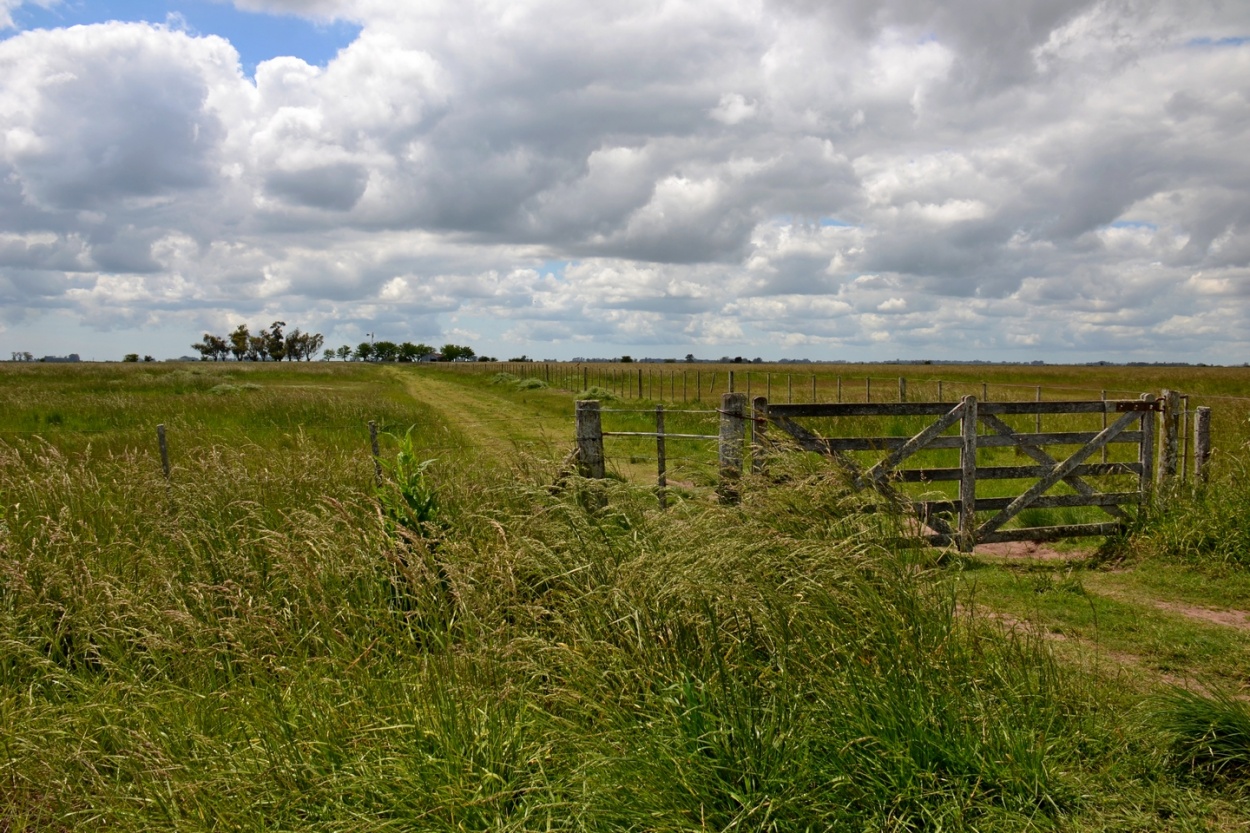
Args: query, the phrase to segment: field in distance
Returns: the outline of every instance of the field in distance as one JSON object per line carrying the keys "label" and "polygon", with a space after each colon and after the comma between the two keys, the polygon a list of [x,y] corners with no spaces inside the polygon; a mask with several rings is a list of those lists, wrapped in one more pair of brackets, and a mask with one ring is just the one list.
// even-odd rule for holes
{"label": "field in distance", "polygon": [[[692,830],[696,829],[1238,830],[1250,825],[1244,785],[1250,766],[1245,680],[1250,678],[1250,488],[1244,454],[1250,369],[1222,368],[786,365],[386,365],[321,362],[273,365],[222,363],[51,366],[0,364],[0,830],[171,828]],[[894,549],[901,520],[807,457],[778,461],[769,480],[746,479],[741,506],[720,506],[700,468],[661,512],[650,484],[628,472],[603,482],[581,481],[560,467],[572,444],[572,402],[589,387],[614,408],[713,411],[733,369],[736,389],[793,398],[855,396],[924,398],[972,395],[1004,399],[1121,397],[1174,388],[1215,409],[1216,459],[1207,488],[1187,487],[1115,541],[1023,555]],[[171,472],[166,478],[154,429],[164,424]],[[370,449],[369,422],[379,427],[379,472]]]}

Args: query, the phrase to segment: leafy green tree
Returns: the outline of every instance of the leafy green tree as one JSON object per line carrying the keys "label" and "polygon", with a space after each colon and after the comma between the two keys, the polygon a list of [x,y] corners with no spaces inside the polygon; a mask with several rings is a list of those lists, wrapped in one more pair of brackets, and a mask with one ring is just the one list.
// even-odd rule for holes
{"label": "leafy green tree", "polygon": [[390,362],[398,361],[400,350],[399,345],[391,341],[381,340],[374,344],[374,357],[375,361]]}
{"label": "leafy green tree", "polygon": [[247,359],[251,361],[265,361],[268,356],[268,341],[264,334],[259,335],[249,336],[248,345]]}
{"label": "leafy green tree", "polygon": [[286,356],[285,341],[283,330],[287,323],[283,321],[274,321],[265,333],[266,348],[269,358],[275,361],[280,361]]}
{"label": "leafy green tree", "polygon": [[372,360],[374,353],[374,347],[372,343],[368,342],[361,342],[354,351],[354,356],[357,360],[366,361]]}
{"label": "leafy green tree", "polygon": [[248,355],[250,334],[246,324],[240,324],[229,336],[230,350],[236,361],[241,361]]}
{"label": "leafy green tree", "polygon": [[322,360],[327,362],[331,361],[335,358],[336,354],[335,350],[331,348],[326,348],[323,353]]}
{"label": "leafy green tree", "polygon": [[133,362],[137,363],[139,360],[139,354],[135,353],[127,353],[122,361],[127,362]]}
{"label": "leafy green tree", "polygon": [[346,361],[352,357],[352,348],[348,345],[341,345],[335,352],[338,358],[343,361]]}

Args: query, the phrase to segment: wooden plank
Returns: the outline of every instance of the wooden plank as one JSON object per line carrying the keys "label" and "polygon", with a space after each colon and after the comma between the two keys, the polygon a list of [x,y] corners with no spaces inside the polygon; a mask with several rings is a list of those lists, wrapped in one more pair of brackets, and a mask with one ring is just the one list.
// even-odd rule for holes
{"label": "wooden plank", "polygon": [[875,482],[884,476],[907,458],[927,445],[929,441],[937,436],[963,417],[965,407],[965,403],[960,403],[936,421],[898,447],[885,458],[866,472],[864,476],[865,481]]}
{"label": "wooden plank", "polygon": [[[632,432],[610,431],[603,431],[600,436],[607,437],[641,437],[652,438],[657,436],[657,432]],[[670,439],[716,440],[720,440],[720,435],[706,435],[671,433],[667,433],[663,435]]]}
{"label": "wooden plank", "polygon": [[[1041,477],[1052,471],[1053,467],[1037,466],[1008,466],[982,467],[978,466],[977,471],[977,479],[1033,479]],[[893,478],[899,482],[912,483],[954,481],[959,480],[963,471],[959,468],[920,468],[897,470]],[[1140,463],[1096,463],[1077,466],[1071,473],[1080,476],[1136,475],[1140,473]]]}
{"label": "wooden plank", "polygon": [[[1032,508],[1060,508],[1135,504],[1139,499],[1138,492],[1116,492],[1114,493],[1098,493],[1091,496],[1079,495],[1043,495],[1034,501]],[[915,501],[914,505],[918,514],[924,516],[925,512],[934,513],[957,513],[962,505],[960,500],[949,500],[945,501]],[[976,503],[977,511],[1002,509],[1009,506],[1014,497],[978,498]],[[927,507],[923,511],[920,507]]]}
{"label": "wooden plank", "polygon": [[[778,415],[790,418],[811,417],[872,416],[939,416],[949,411],[949,403],[815,403],[772,405],[770,409]],[[1116,400],[1049,401],[1038,402],[978,402],[978,412],[999,415],[1029,415],[1038,414],[1115,413]]]}
{"label": "wooden plank", "polygon": [[1042,477],[1023,494],[1016,498],[1011,504],[979,527],[977,533],[979,539],[993,532],[1029,505],[1034,500],[1061,480],[1070,475],[1088,457],[1102,448],[1108,440],[1124,430],[1132,423],[1140,420],[1140,413],[1125,413],[1105,430],[1099,434],[1097,438],[1073,454]]}
{"label": "wooden plank", "polygon": [[[829,448],[844,451],[886,451],[899,448],[910,440],[906,437],[860,437],[856,438],[823,438]],[[1023,434],[1032,445],[1083,445],[1093,440],[1099,432],[1056,432],[1041,434]],[[926,449],[950,449],[962,447],[962,436],[939,436],[926,443]],[[1008,447],[1017,445],[1018,441],[1013,438],[993,435],[980,436],[977,443],[981,447]],[[1140,431],[1125,431],[1108,443],[1138,444],[1143,436]]]}
{"label": "wooden plank", "polygon": [[[1024,453],[1041,464],[1053,466],[1059,462],[1037,447],[1036,435],[1019,434],[995,415],[987,414],[982,416],[982,422],[1000,435],[1000,439],[1010,439]],[[1095,489],[1076,476],[1069,476],[1063,480],[1082,495],[1091,496],[1097,493]],[[1120,520],[1127,520],[1127,515],[1116,506],[1104,507],[1104,511]],[[1089,439],[1094,440],[1096,436]]]}
{"label": "wooden plank", "polygon": [[[1096,536],[1105,537],[1121,533],[1123,528],[1120,524],[1109,522],[1097,524],[1083,524],[1064,526],[1027,528],[1001,531],[992,534],[977,543],[996,543],[1020,541],[1047,541],[1065,538]],[[937,533],[923,536],[919,539],[933,546],[950,546],[957,543],[954,535]],[[898,544],[905,545],[906,541],[900,540]]]}
{"label": "wooden plank", "polygon": [[1064,525],[1045,527],[1037,527],[1002,530],[978,536],[978,543],[997,543],[1019,541],[1049,541],[1073,537],[1100,536],[1104,537],[1119,534],[1123,529],[1123,525],[1112,522]]}

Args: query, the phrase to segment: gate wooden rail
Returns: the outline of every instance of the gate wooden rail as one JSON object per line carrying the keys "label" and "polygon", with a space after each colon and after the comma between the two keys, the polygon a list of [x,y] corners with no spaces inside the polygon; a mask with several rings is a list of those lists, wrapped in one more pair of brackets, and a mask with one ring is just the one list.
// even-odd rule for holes
{"label": "gate wooden rail", "polygon": [[[603,432],[598,401],[577,401],[576,425],[578,470],[586,477],[604,478],[604,435],[654,436],[657,440],[661,505],[664,501],[664,437],[719,440],[720,496],[725,503],[736,502],[747,426],[755,424],[751,467],[758,472],[783,445],[781,434],[791,445],[826,456],[844,470],[857,488],[872,488],[917,517],[923,539],[938,545],[953,545],[970,552],[977,544],[1117,534],[1133,519],[1133,513],[1156,493],[1170,493],[1179,472],[1182,426],[1187,424],[1180,394],[1166,390],[1160,398],[1144,394],[1139,400],[985,402],[969,395],[957,403],[905,403],[771,404],[763,397],[754,399],[752,415],[747,415],[745,395],[731,392],[722,396],[719,436],[664,434],[663,409],[656,409],[657,432]],[[822,436],[799,421],[806,419],[930,417],[934,419],[912,436]],[[1089,506],[1107,518],[1100,522],[1020,527],[1025,509],[1060,509]],[[1204,482],[1210,451],[1210,408],[1199,407],[1194,418],[1194,483]],[[1043,415],[1083,415],[1101,417],[1087,430],[1041,431]],[[958,450],[959,466],[903,465],[917,454],[936,449]],[[1008,496],[977,496],[979,481],[1032,481],[1021,493]],[[1032,465],[989,465],[979,450],[1008,449],[1032,461]],[[917,498],[899,489],[902,484],[939,484],[957,482],[949,494]],[[1018,430],[1005,420],[1028,415],[1035,430]],[[1046,494],[1061,483],[1069,493]],[[1118,454],[1108,449],[1130,446]],[[1159,448],[1156,478],[1156,436]]]}
{"label": "gate wooden rail", "polygon": [[[955,405],[940,403],[770,405],[764,397],[754,400],[757,448],[770,447],[770,431],[778,428],[802,449],[826,455],[848,473],[857,487],[872,488],[914,511],[924,527],[923,538],[937,545],[955,544],[964,552],[981,543],[1115,534],[1131,517],[1122,506],[1143,504],[1153,486],[1155,413],[1164,401],[1146,397],[1127,401],[980,402],[970,395]],[[804,418],[934,416],[936,420],[911,437],[822,437],[795,421]],[[1003,416],[1047,414],[1104,414],[1103,428],[1097,431],[1025,432],[1009,426]],[[1105,522],[1002,529],[1026,508],[1095,507],[1111,519]],[[958,481],[958,498],[912,499],[898,491],[896,483],[936,483]],[[903,462],[925,449],[959,449],[959,467],[900,468]],[[1036,465],[989,466],[977,464],[977,449],[1013,447]],[[977,498],[978,480],[1035,480],[1024,492],[1011,497]],[[1130,476],[1132,490],[1100,491],[1086,477]],[[1136,445],[1130,461],[1106,462],[1105,449],[1114,444]],[[850,456],[850,452],[888,452],[869,468]],[[1045,446],[1077,446],[1076,450],[1059,459],[1046,451]],[[1062,481],[1074,494],[1046,495],[1047,491]],[[994,512],[988,519],[978,520],[978,512]],[[1100,463],[1089,461],[1102,451]],[[958,426],[957,435],[945,434]]]}

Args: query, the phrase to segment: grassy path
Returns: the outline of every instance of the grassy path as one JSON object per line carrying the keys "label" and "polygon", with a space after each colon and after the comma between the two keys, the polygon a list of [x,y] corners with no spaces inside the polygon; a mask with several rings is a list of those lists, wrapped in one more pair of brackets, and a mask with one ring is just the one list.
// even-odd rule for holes
{"label": "grassy path", "polygon": [[1239,695],[1250,677],[1250,643],[1246,610],[1250,610],[1250,583],[1238,576],[1213,581],[1209,575],[1183,566],[1143,562],[1112,570],[1074,562],[1031,560],[1008,563],[998,560],[993,563],[975,562],[959,577],[961,601],[1011,625],[1032,628],[1057,644],[1059,653],[1085,665],[1091,662],[1105,670],[1128,678],[1131,687],[1145,692],[1176,683],[1199,688],[1217,687]]}
{"label": "grassy path", "polygon": [[520,391],[508,385],[490,385],[482,376],[453,374],[421,367],[387,369],[401,381],[409,395],[437,413],[442,418],[441,437],[422,436],[421,445],[428,450],[455,450],[497,462],[514,453],[557,459],[572,447],[572,399],[568,394],[548,389]]}

